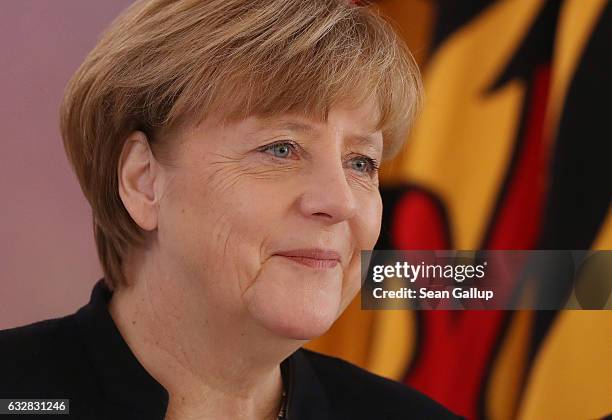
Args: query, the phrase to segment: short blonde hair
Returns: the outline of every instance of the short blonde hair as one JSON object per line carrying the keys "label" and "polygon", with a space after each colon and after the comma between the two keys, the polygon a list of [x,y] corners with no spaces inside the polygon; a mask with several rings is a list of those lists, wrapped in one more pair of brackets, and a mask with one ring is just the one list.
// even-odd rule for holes
{"label": "short blonde hair", "polygon": [[389,24],[369,6],[355,5],[346,0],[154,0],[136,2],[112,23],[69,82],[60,110],[60,124],[65,150],[79,180],[82,189],[92,208],[95,239],[106,282],[111,289],[126,283],[121,264],[128,248],[143,243],[143,232],[126,211],[118,192],[118,161],[126,137],[135,129],[146,133],[153,150],[182,123],[199,121],[221,108],[227,118],[239,119],[254,115],[266,116],[297,111],[325,120],[331,107],[346,99],[356,103],[374,96],[380,109],[378,127],[383,133],[385,159],[391,158],[400,148],[420,104],[421,84],[418,69],[408,49]]}

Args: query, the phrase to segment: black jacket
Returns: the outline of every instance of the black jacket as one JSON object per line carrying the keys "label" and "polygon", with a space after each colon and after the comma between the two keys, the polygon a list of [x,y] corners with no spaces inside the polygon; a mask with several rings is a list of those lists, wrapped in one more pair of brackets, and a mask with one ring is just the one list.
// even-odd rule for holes
{"label": "black jacket", "polygon": [[[124,341],[106,307],[112,293],[101,280],[93,288],[90,302],[75,313],[61,318],[51,319],[16,328],[0,331],[0,398],[56,398],[69,399],[70,414],[58,417],[62,419],[113,420],[163,420],[168,402],[168,393],[140,364]],[[427,397],[403,385],[373,374],[342,360],[300,348],[281,364],[284,379],[288,384],[287,420],[364,419],[449,419],[457,417]],[[38,415],[22,415],[13,418],[48,418]]]}

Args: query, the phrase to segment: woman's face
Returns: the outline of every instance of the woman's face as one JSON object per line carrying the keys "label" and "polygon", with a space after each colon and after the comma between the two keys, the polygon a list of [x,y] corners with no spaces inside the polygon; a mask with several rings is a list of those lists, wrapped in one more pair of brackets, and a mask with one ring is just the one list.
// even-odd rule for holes
{"label": "woman's face", "polygon": [[326,123],[291,114],[264,120],[256,117],[225,125],[209,120],[179,135],[172,165],[162,166],[166,180],[158,214],[158,242],[165,260],[186,284],[180,285],[193,292],[194,299],[205,299],[220,317],[231,314],[247,317],[274,334],[297,339],[311,339],[325,332],[357,293],[360,285],[360,250],[373,248],[380,233],[382,206],[375,163],[380,162],[383,144],[381,131],[374,131],[376,112],[372,102],[356,108],[336,108],[331,110]]}

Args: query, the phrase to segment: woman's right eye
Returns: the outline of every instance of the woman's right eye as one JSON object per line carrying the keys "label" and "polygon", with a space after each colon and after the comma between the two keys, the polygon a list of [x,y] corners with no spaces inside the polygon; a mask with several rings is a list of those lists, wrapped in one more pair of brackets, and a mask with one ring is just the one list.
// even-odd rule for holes
{"label": "woman's right eye", "polygon": [[294,142],[288,141],[281,141],[264,146],[257,150],[266,153],[278,158],[284,159],[289,158],[290,155],[297,152],[297,146]]}

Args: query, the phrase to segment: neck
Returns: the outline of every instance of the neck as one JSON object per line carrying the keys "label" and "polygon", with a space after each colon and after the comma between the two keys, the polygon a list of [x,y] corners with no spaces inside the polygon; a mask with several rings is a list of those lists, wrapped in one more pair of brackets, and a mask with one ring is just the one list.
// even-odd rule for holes
{"label": "neck", "polygon": [[169,403],[166,419],[197,418],[275,419],[281,402],[282,386],[280,363],[304,342],[272,335],[248,318],[245,311],[238,308],[229,311],[222,302],[207,302],[205,290],[192,282],[178,280],[176,276],[165,276],[160,269],[151,270],[142,265],[137,270],[133,270],[128,279],[131,285],[118,288],[114,293],[109,305],[109,311],[122,336],[140,363],[169,393]]}

